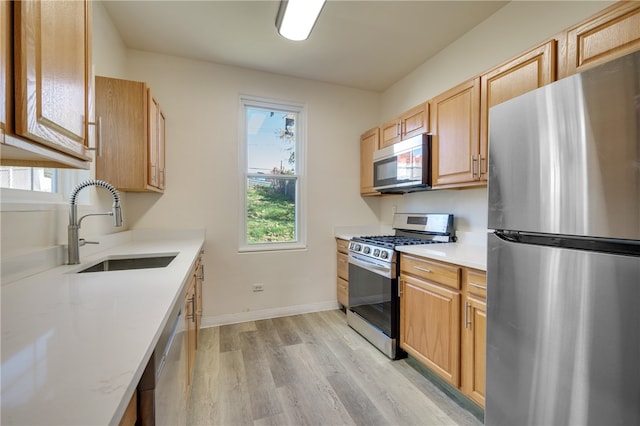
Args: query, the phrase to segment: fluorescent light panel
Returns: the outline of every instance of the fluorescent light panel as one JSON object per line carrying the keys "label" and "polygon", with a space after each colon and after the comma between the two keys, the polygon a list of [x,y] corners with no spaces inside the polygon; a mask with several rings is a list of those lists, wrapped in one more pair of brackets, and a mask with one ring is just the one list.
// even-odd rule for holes
{"label": "fluorescent light panel", "polygon": [[279,33],[286,38],[295,41],[301,41],[307,39],[314,25],[326,0],[281,0],[280,6],[276,23]]}

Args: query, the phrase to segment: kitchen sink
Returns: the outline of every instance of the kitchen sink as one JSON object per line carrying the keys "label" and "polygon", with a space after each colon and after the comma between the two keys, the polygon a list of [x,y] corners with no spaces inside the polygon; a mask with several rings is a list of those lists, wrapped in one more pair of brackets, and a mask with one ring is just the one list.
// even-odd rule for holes
{"label": "kitchen sink", "polygon": [[123,270],[145,269],[156,268],[163,268],[169,265],[171,262],[177,255],[160,255],[162,256],[142,257],[137,257],[123,258],[119,257],[109,258],[79,271],[77,273],[99,272]]}

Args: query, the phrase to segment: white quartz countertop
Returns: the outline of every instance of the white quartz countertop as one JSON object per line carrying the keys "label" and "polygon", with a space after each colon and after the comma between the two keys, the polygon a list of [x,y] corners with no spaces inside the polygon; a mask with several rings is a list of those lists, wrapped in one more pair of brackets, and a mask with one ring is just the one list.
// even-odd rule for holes
{"label": "white quartz countertop", "polygon": [[486,245],[458,243],[442,243],[440,244],[414,245],[397,247],[397,250],[404,253],[416,255],[428,258],[484,271],[486,271],[486,263],[487,255]]}
{"label": "white quartz countertop", "polygon": [[[2,286],[1,293],[1,376],[1,423],[27,425],[96,425],[117,424],[125,410],[170,313],[189,277],[190,272],[204,244],[204,230],[197,231],[145,232],[131,231],[127,241],[100,252],[84,256],[81,248],[81,264],[60,266]],[[178,254],[176,258],[165,268],[75,274],[80,270],[110,256],[138,255]]]}

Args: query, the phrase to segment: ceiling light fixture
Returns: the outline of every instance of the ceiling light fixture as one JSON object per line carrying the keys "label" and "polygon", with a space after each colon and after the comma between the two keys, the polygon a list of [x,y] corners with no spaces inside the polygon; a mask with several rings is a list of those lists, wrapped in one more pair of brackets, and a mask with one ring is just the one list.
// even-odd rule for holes
{"label": "ceiling light fixture", "polygon": [[314,26],[317,19],[323,7],[325,0],[281,0],[276,21],[276,26],[280,35],[290,40],[297,41],[306,40]]}

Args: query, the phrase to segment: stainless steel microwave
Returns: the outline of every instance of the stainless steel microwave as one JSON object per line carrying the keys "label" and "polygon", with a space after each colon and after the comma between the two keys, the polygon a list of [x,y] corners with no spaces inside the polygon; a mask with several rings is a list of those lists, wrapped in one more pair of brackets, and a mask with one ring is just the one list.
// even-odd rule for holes
{"label": "stainless steel microwave", "polygon": [[374,190],[383,193],[404,193],[431,189],[431,136],[427,134],[422,134],[374,152]]}

